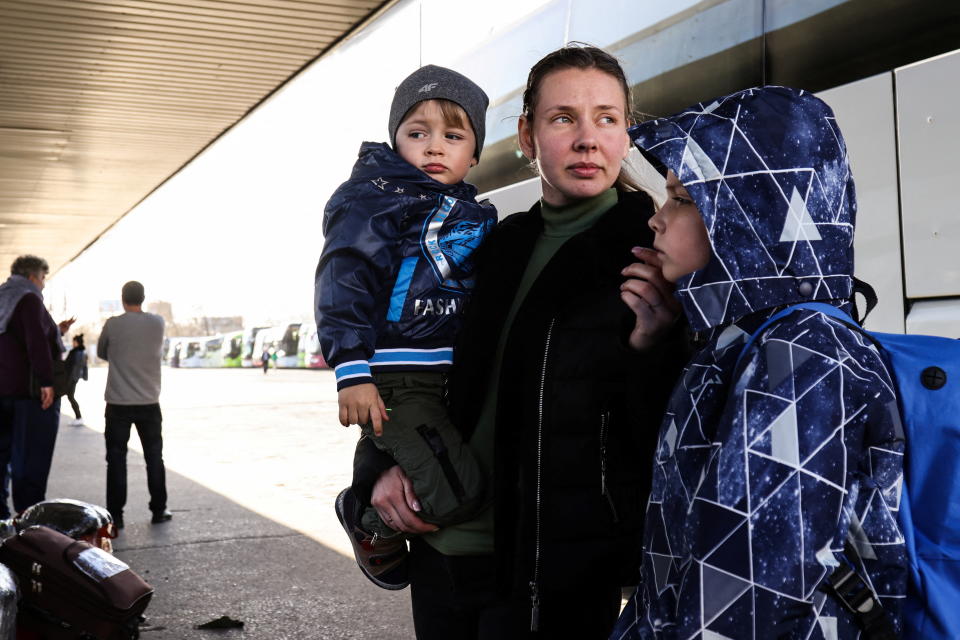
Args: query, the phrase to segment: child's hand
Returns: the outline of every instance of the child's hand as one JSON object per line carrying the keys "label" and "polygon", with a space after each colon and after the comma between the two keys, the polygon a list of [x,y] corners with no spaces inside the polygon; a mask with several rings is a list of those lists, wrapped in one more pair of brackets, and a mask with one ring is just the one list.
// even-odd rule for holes
{"label": "child's hand", "polygon": [[355,424],[361,425],[371,422],[376,436],[382,436],[382,423],[389,420],[384,404],[375,385],[371,383],[365,383],[344,388],[338,392],[339,414],[340,423],[344,426]]}
{"label": "child's hand", "polygon": [[628,278],[621,286],[621,298],[634,313],[636,317],[636,322],[628,340],[631,347],[637,350],[644,350],[654,345],[661,333],[673,325],[681,312],[680,304],[673,295],[673,284],[664,279],[661,269],[661,263],[655,251],[646,248],[636,247],[631,252],[640,260],[623,269],[622,274]]}

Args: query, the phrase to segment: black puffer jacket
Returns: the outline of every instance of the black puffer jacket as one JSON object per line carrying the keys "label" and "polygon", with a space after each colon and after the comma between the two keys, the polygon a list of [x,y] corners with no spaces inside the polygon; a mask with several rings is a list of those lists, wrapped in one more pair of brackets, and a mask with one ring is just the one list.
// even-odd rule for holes
{"label": "black puffer jacket", "polygon": [[[652,452],[668,394],[687,357],[685,331],[679,326],[653,352],[636,353],[625,342],[635,317],[620,298],[621,270],[635,260],[629,249],[653,243],[647,221],[654,211],[651,199],[643,193],[621,193],[618,202],[589,229],[568,240],[545,267],[520,308],[510,332],[501,369],[495,439],[496,554],[502,587],[517,596],[529,596],[531,581],[538,581],[541,592],[593,583],[599,585],[636,584],[635,562],[640,558],[639,538],[652,469]],[[538,203],[528,212],[511,215],[490,233],[477,255],[476,288],[455,353],[449,393],[452,418],[469,440],[479,415],[500,332],[543,223]],[[377,458],[377,450],[360,441],[354,486],[362,496],[388,462]]]}
{"label": "black puffer jacket", "polygon": [[[652,453],[667,396],[686,359],[684,332],[678,327],[671,338],[651,353],[637,354],[625,342],[635,317],[620,298],[621,270],[635,260],[630,248],[652,244],[652,233],[647,224],[654,205],[645,193],[620,193],[619,202],[590,229],[571,238],[558,250],[527,294],[511,328],[501,368],[495,441],[496,549],[502,584],[516,594],[529,592],[529,582],[537,580],[543,590],[572,587],[589,580],[599,584],[635,584],[631,561],[639,556],[639,538],[652,468]],[[527,213],[514,214],[497,226],[481,249],[473,303],[455,353],[450,392],[451,414],[468,439],[479,414],[500,331],[543,223],[538,203]]]}

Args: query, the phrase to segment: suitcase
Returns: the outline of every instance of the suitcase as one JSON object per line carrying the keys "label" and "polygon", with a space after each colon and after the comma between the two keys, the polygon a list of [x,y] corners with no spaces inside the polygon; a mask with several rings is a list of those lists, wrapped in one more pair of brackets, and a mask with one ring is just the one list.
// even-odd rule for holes
{"label": "suitcase", "polygon": [[4,541],[0,549],[0,561],[15,573],[19,580],[21,596],[17,620],[19,628],[36,633],[45,639],[126,640],[138,637],[138,622],[153,593],[152,587],[120,560],[103,550],[43,526],[33,526]]}

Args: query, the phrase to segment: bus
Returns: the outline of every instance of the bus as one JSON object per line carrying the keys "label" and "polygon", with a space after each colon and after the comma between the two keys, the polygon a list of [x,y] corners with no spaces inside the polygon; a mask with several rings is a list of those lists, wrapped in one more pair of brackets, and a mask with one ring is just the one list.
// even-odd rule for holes
{"label": "bus", "polygon": [[241,366],[242,355],[244,343],[244,333],[242,330],[223,334],[220,352],[220,362],[219,366],[231,368]]}
{"label": "bus", "polygon": [[301,322],[282,325],[273,328],[277,337],[276,354],[277,354],[276,363],[277,368],[294,368],[298,367],[298,352]]}
{"label": "bus", "polygon": [[241,358],[240,367],[256,367],[260,366],[261,352],[256,345],[256,339],[258,334],[268,327],[255,327],[243,330]]}
{"label": "bus", "polygon": [[180,338],[179,347],[179,368],[199,368],[205,366],[204,361],[205,361],[207,337],[186,337]]}
{"label": "bus", "polygon": [[318,332],[315,322],[304,322],[300,328],[300,337],[298,349],[298,362],[299,366],[307,368],[329,368],[321,353]]}

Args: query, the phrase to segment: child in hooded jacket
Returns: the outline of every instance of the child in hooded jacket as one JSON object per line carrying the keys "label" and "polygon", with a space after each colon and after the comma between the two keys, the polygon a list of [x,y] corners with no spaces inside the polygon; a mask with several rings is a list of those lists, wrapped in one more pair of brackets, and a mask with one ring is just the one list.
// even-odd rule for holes
{"label": "child in hooded jacket", "polygon": [[667,168],[668,201],[650,221],[665,278],[674,282],[686,316],[703,341],[674,390],[660,433],[645,524],[640,586],[622,614],[612,638],[858,638],[862,621],[832,592],[827,580],[841,564],[852,567],[894,631],[900,628],[900,604],[905,593],[906,555],[897,516],[902,473],[903,434],[892,379],[877,349],[859,332],[821,312],[798,309],[763,331],[745,351],[746,340],[768,318],[788,305],[816,300],[848,309],[852,295],[853,246],[856,200],[844,142],[831,109],[810,93],[779,87],[763,87],[702,103],[674,116],[639,124],[630,131],[637,147]]}
{"label": "child in hooded jacket", "polygon": [[[336,373],[341,424],[361,424],[362,436],[390,455],[410,478],[425,521],[442,526],[468,519],[482,506],[482,478],[476,460],[448,418],[444,398],[445,374],[452,363],[453,345],[472,286],[473,254],[498,217],[490,203],[476,203],[477,188],[463,181],[469,169],[478,163],[483,144],[487,96],[473,81],[450,69],[429,65],[408,76],[395,91],[388,125],[393,146],[363,142],[350,179],[339,187],[327,203],[323,221],[325,243],[316,272],[315,313],[323,356]],[[407,585],[405,537],[391,527],[392,516],[380,517],[367,496],[348,487],[337,498],[336,511],[353,544],[357,562],[368,579],[385,589],[399,589]]]}

